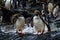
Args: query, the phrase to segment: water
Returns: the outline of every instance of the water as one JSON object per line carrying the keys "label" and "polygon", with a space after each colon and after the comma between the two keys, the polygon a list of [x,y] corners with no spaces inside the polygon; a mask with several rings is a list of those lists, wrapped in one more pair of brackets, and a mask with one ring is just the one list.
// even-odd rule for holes
{"label": "water", "polygon": [[2,25],[1,27],[1,31],[5,33],[9,33],[10,32],[15,33],[16,32],[16,28],[12,25]]}

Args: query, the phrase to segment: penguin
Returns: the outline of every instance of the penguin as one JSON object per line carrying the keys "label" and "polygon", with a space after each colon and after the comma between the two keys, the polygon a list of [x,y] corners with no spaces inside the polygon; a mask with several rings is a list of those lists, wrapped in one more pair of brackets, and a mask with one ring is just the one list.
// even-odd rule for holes
{"label": "penguin", "polygon": [[42,33],[44,29],[44,24],[38,13],[37,12],[36,14],[37,11],[34,12],[36,13],[35,15],[33,18],[33,24],[35,27],[38,34],[39,32]]}
{"label": "penguin", "polygon": [[59,8],[58,4],[53,10],[53,16],[56,17],[57,17]]}
{"label": "penguin", "polygon": [[16,27],[17,31],[21,31],[21,33],[24,28],[25,22],[25,18],[23,16],[19,16],[18,19],[17,18],[15,25],[16,23]]}
{"label": "penguin", "polygon": [[5,8],[10,10],[11,5],[10,1],[12,0],[6,0],[5,4]]}
{"label": "penguin", "polygon": [[41,13],[42,13],[42,17],[46,23],[47,24],[43,24],[45,25],[44,33],[48,32],[48,26],[47,28],[48,21],[47,23],[46,18],[44,10],[42,10]]}
{"label": "penguin", "polygon": [[48,11],[49,13],[52,12],[53,7],[54,7],[52,3],[48,3]]}

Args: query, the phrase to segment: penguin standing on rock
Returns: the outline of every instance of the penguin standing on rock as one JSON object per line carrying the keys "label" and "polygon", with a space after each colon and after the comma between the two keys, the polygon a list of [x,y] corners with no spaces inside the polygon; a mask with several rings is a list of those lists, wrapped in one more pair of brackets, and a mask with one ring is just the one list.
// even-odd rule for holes
{"label": "penguin standing on rock", "polygon": [[44,29],[44,24],[41,18],[39,17],[42,16],[37,13],[40,11],[36,10],[35,10],[34,14],[35,12],[35,16],[33,18],[33,23],[36,29],[37,33],[42,33]]}
{"label": "penguin standing on rock", "polygon": [[25,18],[23,16],[19,15],[18,16],[18,17],[15,24],[16,24],[16,28],[19,33],[21,30],[21,33],[24,28],[25,22]]}

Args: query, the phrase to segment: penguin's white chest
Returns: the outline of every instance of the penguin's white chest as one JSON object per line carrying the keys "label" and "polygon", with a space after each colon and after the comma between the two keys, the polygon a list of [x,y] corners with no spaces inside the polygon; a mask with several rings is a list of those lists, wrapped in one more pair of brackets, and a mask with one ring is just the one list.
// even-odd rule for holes
{"label": "penguin's white chest", "polygon": [[43,22],[40,18],[40,17],[35,16],[33,19],[34,24],[41,25],[43,24]]}
{"label": "penguin's white chest", "polygon": [[35,25],[36,29],[38,29],[43,30],[44,28],[44,24],[42,20],[41,20],[39,16],[34,16],[33,19],[34,27]]}
{"label": "penguin's white chest", "polygon": [[20,17],[18,20],[17,18],[16,25],[21,26],[19,25],[24,25],[25,23],[24,17]]}

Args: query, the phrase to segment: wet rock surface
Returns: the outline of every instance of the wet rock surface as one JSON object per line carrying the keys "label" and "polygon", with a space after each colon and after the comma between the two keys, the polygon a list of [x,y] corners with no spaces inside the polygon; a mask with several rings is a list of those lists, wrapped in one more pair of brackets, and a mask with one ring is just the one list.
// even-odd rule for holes
{"label": "wet rock surface", "polygon": [[20,34],[16,33],[4,33],[0,31],[0,40],[60,40],[60,31],[56,31],[50,32],[44,34],[38,35],[30,34],[26,34],[21,36]]}

